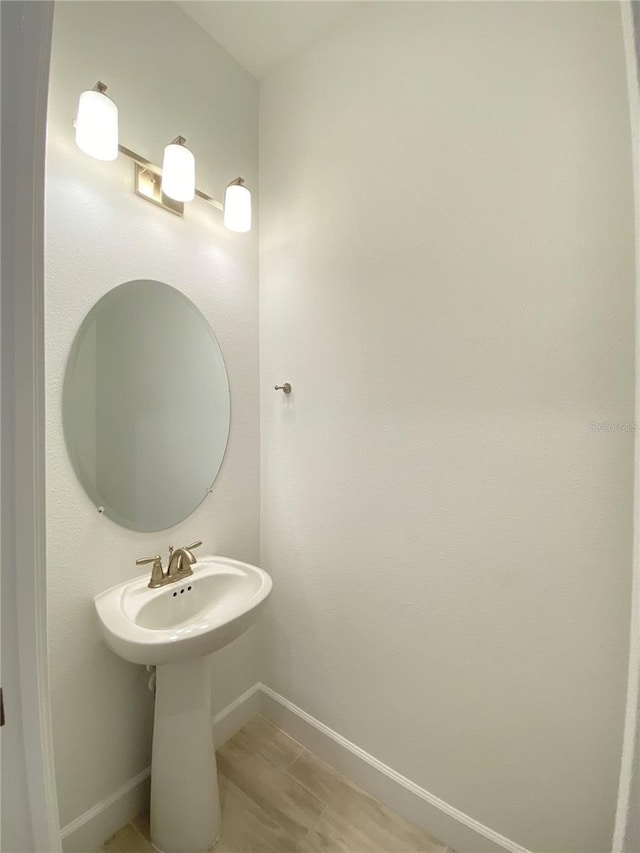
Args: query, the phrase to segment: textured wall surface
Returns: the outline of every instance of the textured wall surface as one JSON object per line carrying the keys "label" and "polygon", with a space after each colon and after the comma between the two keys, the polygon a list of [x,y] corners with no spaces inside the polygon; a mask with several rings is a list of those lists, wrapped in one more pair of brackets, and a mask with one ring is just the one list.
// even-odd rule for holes
{"label": "textured wall surface", "polygon": [[[264,636],[266,683],[412,780],[483,823],[536,851],[603,851],[610,847],[619,768],[626,679],[631,568],[633,439],[631,432],[591,429],[590,424],[633,420],[634,329],[632,183],[625,70],[619,9],[610,3],[374,3],[308,52],[277,70],[261,85],[261,185],[262,563],[275,580]],[[287,379],[294,385],[290,398],[273,392],[268,386]]]}
{"label": "textured wall surface", "polygon": [[[220,213],[197,201],[188,206],[183,220],[139,199],[132,193],[133,165],[123,157],[111,164],[92,160],[75,147],[72,125],[79,93],[102,79],[120,108],[120,141],[158,163],[165,144],[179,133],[185,136],[197,159],[197,185],[219,199],[228,180],[242,174],[254,189],[257,182],[257,83],[172,3],[156,3],[151,15],[145,3],[62,2],[55,9],[47,163],[46,335],[47,339],[47,485],[50,647],[54,740],[62,825],[110,794],[149,764],[152,704],[144,668],[129,665],[112,654],[101,642],[91,600],[95,594],[138,573],[134,558],[202,538],[207,552],[258,561],[258,350],[257,233],[234,234],[223,229]],[[182,290],[208,318],[225,356],[231,389],[232,419],[228,450],[212,495],[184,523],[163,533],[141,534],[126,530],[98,514],[76,480],[64,446],[61,418],[62,379],[71,342],[86,312],[107,291],[126,280],[155,278]],[[214,657],[215,704],[222,708],[257,680],[255,634],[250,632]]]}

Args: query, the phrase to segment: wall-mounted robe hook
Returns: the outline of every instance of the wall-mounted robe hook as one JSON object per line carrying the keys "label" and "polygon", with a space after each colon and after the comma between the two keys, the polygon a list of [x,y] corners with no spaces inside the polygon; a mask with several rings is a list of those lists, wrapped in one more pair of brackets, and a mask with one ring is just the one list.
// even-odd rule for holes
{"label": "wall-mounted robe hook", "polygon": [[291,393],[292,389],[292,387],[290,383],[287,382],[282,385],[277,385],[275,386],[275,390],[281,390],[286,394],[287,394]]}

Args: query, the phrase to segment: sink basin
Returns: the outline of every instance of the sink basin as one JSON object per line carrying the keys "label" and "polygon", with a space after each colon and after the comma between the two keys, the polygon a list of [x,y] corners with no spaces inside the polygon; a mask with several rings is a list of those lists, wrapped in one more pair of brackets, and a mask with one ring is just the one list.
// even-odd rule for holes
{"label": "sink basin", "polygon": [[223,557],[212,556],[199,559],[192,567],[194,573],[185,580],[154,589],[148,587],[149,574],[113,587],[97,596],[94,600],[106,644],[119,656],[133,663],[151,665],[174,663],[208,655],[235,639],[253,623],[271,591],[272,581],[268,574],[256,566]]}

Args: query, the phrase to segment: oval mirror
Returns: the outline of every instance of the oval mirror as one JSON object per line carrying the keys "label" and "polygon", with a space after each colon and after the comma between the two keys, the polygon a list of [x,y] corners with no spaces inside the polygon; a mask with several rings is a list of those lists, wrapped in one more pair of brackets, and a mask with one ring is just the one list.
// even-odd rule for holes
{"label": "oval mirror", "polygon": [[156,531],[172,526],[187,517],[207,495],[219,471],[226,448],[230,419],[229,385],[222,353],[208,322],[194,304],[179,291],[158,281],[138,280],[119,285],[101,298],[86,316],[76,336],[68,360],[63,389],[63,426],[67,448],[76,474],[89,497],[108,517],[128,528],[140,531]]}

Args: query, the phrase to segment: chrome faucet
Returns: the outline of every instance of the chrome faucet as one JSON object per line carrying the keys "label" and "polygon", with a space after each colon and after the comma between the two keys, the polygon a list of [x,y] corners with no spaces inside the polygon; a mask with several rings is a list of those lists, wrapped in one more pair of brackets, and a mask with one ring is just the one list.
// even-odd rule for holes
{"label": "chrome faucet", "polygon": [[182,547],[174,550],[173,546],[169,546],[169,560],[166,574],[163,569],[160,555],[148,558],[140,558],[136,560],[136,565],[153,564],[150,580],[148,586],[153,589],[186,578],[194,573],[190,566],[197,562],[192,550],[202,545],[202,541],[197,541],[188,546]]}

